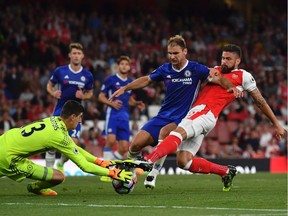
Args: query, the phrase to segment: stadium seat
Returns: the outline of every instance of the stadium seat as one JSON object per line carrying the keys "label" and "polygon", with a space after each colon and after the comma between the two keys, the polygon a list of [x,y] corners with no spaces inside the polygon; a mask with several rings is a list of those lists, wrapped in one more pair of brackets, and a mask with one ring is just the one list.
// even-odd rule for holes
{"label": "stadium seat", "polygon": [[239,122],[237,121],[227,121],[227,123],[226,124],[230,132],[233,133],[239,128]]}
{"label": "stadium seat", "polygon": [[218,140],[220,144],[227,144],[231,142],[231,136],[230,127],[229,129],[228,125],[226,121],[223,121],[219,120],[216,125],[217,130],[217,134]]}

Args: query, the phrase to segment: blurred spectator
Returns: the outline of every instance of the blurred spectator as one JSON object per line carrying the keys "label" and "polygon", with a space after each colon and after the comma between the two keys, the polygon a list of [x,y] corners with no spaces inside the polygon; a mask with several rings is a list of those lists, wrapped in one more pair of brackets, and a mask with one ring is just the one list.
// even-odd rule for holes
{"label": "blurred spectator", "polygon": [[24,106],[24,102],[19,100],[16,105],[16,102],[14,102],[15,104],[15,109],[16,109],[14,113],[12,115],[13,120],[16,122],[23,120],[26,120],[27,118],[27,111]]}
{"label": "blurred spectator", "polygon": [[99,118],[101,114],[99,110],[97,108],[97,103],[96,101],[90,102],[92,101],[89,101],[86,106],[86,112],[85,110],[84,117],[82,117],[86,120],[90,120],[99,119]]}
{"label": "blurred spectator", "polygon": [[265,153],[265,157],[268,158],[274,157],[281,156],[280,148],[278,142],[276,138],[272,138],[274,139],[271,139],[267,147],[266,148]]}
{"label": "blurred spectator", "polygon": [[81,145],[88,151],[94,155],[98,157],[103,157],[103,151],[106,141],[105,137],[102,136],[102,132],[97,126],[97,120],[95,126],[96,127],[92,127],[88,129],[90,130],[85,130],[83,131],[80,139]]}
{"label": "blurred spectator", "polygon": [[207,145],[206,152],[206,158],[210,158],[211,159],[219,157],[220,153],[220,148],[221,150],[220,144],[217,140],[217,139],[212,138],[208,138],[206,141],[206,147]]}
{"label": "blurred spectator", "polygon": [[130,140],[132,140],[139,130],[139,128],[137,120],[134,120],[132,123],[131,127],[130,136]]}
{"label": "blurred spectator", "polygon": [[30,87],[27,86],[20,94],[19,99],[20,100],[24,101],[29,100],[29,101],[32,100],[33,96],[34,98],[34,94],[31,90]]}
{"label": "blurred spectator", "polygon": [[226,109],[228,109],[228,113],[226,118],[228,122],[229,121],[235,120],[237,121],[241,121],[250,117],[250,114],[248,110],[248,106],[245,102],[236,100],[237,101],[233,101],[231,105]]}
{"label": "blurred spectator", "polygon": [[245,147],[247,148],[243,151],[242,157],[245,158],[254,158],[255,156],[255,151],[254,151],[252,146],[249,144]]}
{"label": "blurred spectator", "polygon": [[237,137],[233,137],[232,140],[232,145],[231,143],[232,147],[232,158],[237,158],[242,156],[243,155],[243,151],[239,146],[239,139]]}
{"label": "blurred spectator", "polygon": [[[253,149],[256,152],[257,151],[260,144],[259,141],[259,135],[258,131],[255,130],[255,129],[251,129],[253,130],[249,131],[249,136],[247,140],[246,138],[246,145],[251,145]],[[247,146],[246,147],[247,149]]]}
{"label": "blurred spectator", "polygon": [[287,156],[287,151],[288,153],[287,149],[288,145],[287,138],[288,138],[287,136],[283,138],[282,138],[279,143],[279,145],[280,151],[282,156]]}
{"label": "blurred spectator", "polygon": [[266,149],[268,147],[269,143],[272,139],[273,138],[272,129],[270,125],[265,124],[261,124],[260,133],[260,138],[259,143],[261,148]]}
{"label": "blurred spectator", "polygon": [[4,80],[6,88],[5,89],[5,96],[9,99],[18,99],[20,94],[20,90],[21,90],[19,85],[21,84],[21,79],[22,75],[18,71],[16,67],[17,66],[13,66],[9,68],[8,67],[7,74],[5,74]]}
{"label": "blurred spectator", "polygon": [[15,122],[14,121],[10,116],[8,111],[4,111],[0,117],[0,135],[1,135],[8,130],[14,127],[15,126]]}
{"label": "blurred spectator", "polygon": [[[243,67],[250,71],[258,82],[258,87],[281,122],[287,127],[287,12],[277,4],[272,6],[263,1],[263,7],[269,5],[269,10],[262,10],[254,11],[252,21],[242,12],[228,7],[222,10],[228,15],[214,20],[208,7],[204,16],[186,14],[181,10],[170,10],[166,13],[159,7],[154,8],[154,12],[147,12],[145,8],[141,8],[141,15],[138,9],[126,11],[115,11],[112,16],[101,7],[94,7],[96,3],[91,2],[87,11],[82,11],[82,7],[72,6],[68,9],[64,7],[65,1],[58,1],[36,2],[27,0],[23,8],[24,1],[0,3],[1,8],[0,21],[0,114],[2,119],[5,110],[9,110],[9,115],[17,125],[25,124],[41,116],[49,116],[53,111],[55,101],[46,93],[46,85],[49,79],[51,70],[58,65],[66,64],[67,44],[73,41],[81,41],[87,50],[85,66],[90,67],[95,79],[94,95],[98,96],[103,80],[108,76],[114,73],[113,65],[115,61],[115,56],[126,55],[131,56],[131,70],[133,79],[151,72],[166,61],[167,38],[176,33],[184,36],[191,53],[189,57],[210,66],[216,65],[220,48],[226,42],[238,43],[243,49],[244,56]],[[256,107],[246,95],[225,110],[224,117],[228,120],[236,120],[240,122],[240,127],[233,133],[239,138],[239,146],[244,152],[247,148],[247,140],[253,144],[256,140],[248,131],[258,130],[258,135],[260,150],[254,154],[258,157],[263,157],[263,151],[270,136],[266,131],[265,127],[269,127],[265,117],[258,112]],[[165,93],[164,86],[149,86],[148,88],[135,91],[136,96],[147,104],[161,105]],[[87,104],[87,118],[93,119],[97,118],[104,119],[104,111],[96,99],[94,104]],[[287,154],[287,138],[277,142],[280,148],[281,155]],[[130,119],[134,120],[149,113],[140,113],[136,111],[131,113]],[[224,149],[231,149],[234,141],[232,137]],[[264,127],[263,132],[256,128],[258,124]],[[194,8],[203,3],[193,3]],[[167,1],[168,8],[172,5],[171,1]],[[181,16],[177,16],[177,11],[182,11]],[[230,27],[236,24],[237,28]],[[33,17],[37,14],[37,20]],[[162,13],[162,17],[156,16]],[[19,102],[20,97],[23,102]]]}

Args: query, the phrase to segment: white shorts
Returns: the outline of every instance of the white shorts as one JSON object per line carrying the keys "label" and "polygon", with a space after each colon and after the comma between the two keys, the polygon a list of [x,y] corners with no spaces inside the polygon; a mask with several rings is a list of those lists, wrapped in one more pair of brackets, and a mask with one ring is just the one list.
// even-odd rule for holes
{"label": "white shorts", "polygon": [[183,150],[191,152],[194,156],[195,156],[199,149],[201,145],[205,135],[206,135],[215,127],[217,119],[211,111],[211,110],[206,107],[206,105],[199,105],[194,107],[187,113],[186,117],[182,120],[178,126],[182,127],[186,132],[187,136],[186,140],[182,141],[181,145],[178,147],[177,151]]}

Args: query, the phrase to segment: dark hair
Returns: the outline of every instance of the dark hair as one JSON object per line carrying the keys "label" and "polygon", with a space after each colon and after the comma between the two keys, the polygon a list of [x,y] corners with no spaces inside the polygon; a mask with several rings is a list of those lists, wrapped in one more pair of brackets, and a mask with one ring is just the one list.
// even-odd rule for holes
{"label": "dark hair", "polygon": [[84,108],[79,102],[72,100],[68,100],[64,105],[62,109],[61,116],[64,119],[70,118],[68,117],[74,114],[77,116],[84,112]]}
{"label": "dark hair", "polygon": [[82,44],[78,43],[71,43],[70,42],[69,47],[70,52],[71,52],[73,48],[83,51],[83,47]]}
{"label": "dark hair", "polygon": [[176,35],[174,36],[169,38],[168,42],[168,46],[171,45],[173,46],[178,45],[183,49],[187,48],[186,47],[186,43],[184,39],[181,35]]}
{"label": "dark hair", "polygon": [[130,63],[130,58],[127,56],[120,56],[117,60],[117,64],[119,65],[121,61],[125,60],[128,61],[129,65]]}
{"label": "dark hair", "polygon": [[242,58],[242,52],[240,47],[234,44],[227,44],[223,47],[222,51],[227,52],[231,52],[237,54],[240,59]]}

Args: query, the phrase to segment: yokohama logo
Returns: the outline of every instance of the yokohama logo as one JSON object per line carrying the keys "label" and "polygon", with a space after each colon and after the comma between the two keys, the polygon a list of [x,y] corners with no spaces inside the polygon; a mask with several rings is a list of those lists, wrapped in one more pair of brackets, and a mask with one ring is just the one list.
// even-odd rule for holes
{"label": "yokohama logo", "polygon": [[192,78],[184,78],[182,79],[172,79],[172,82],[192,82]]}

